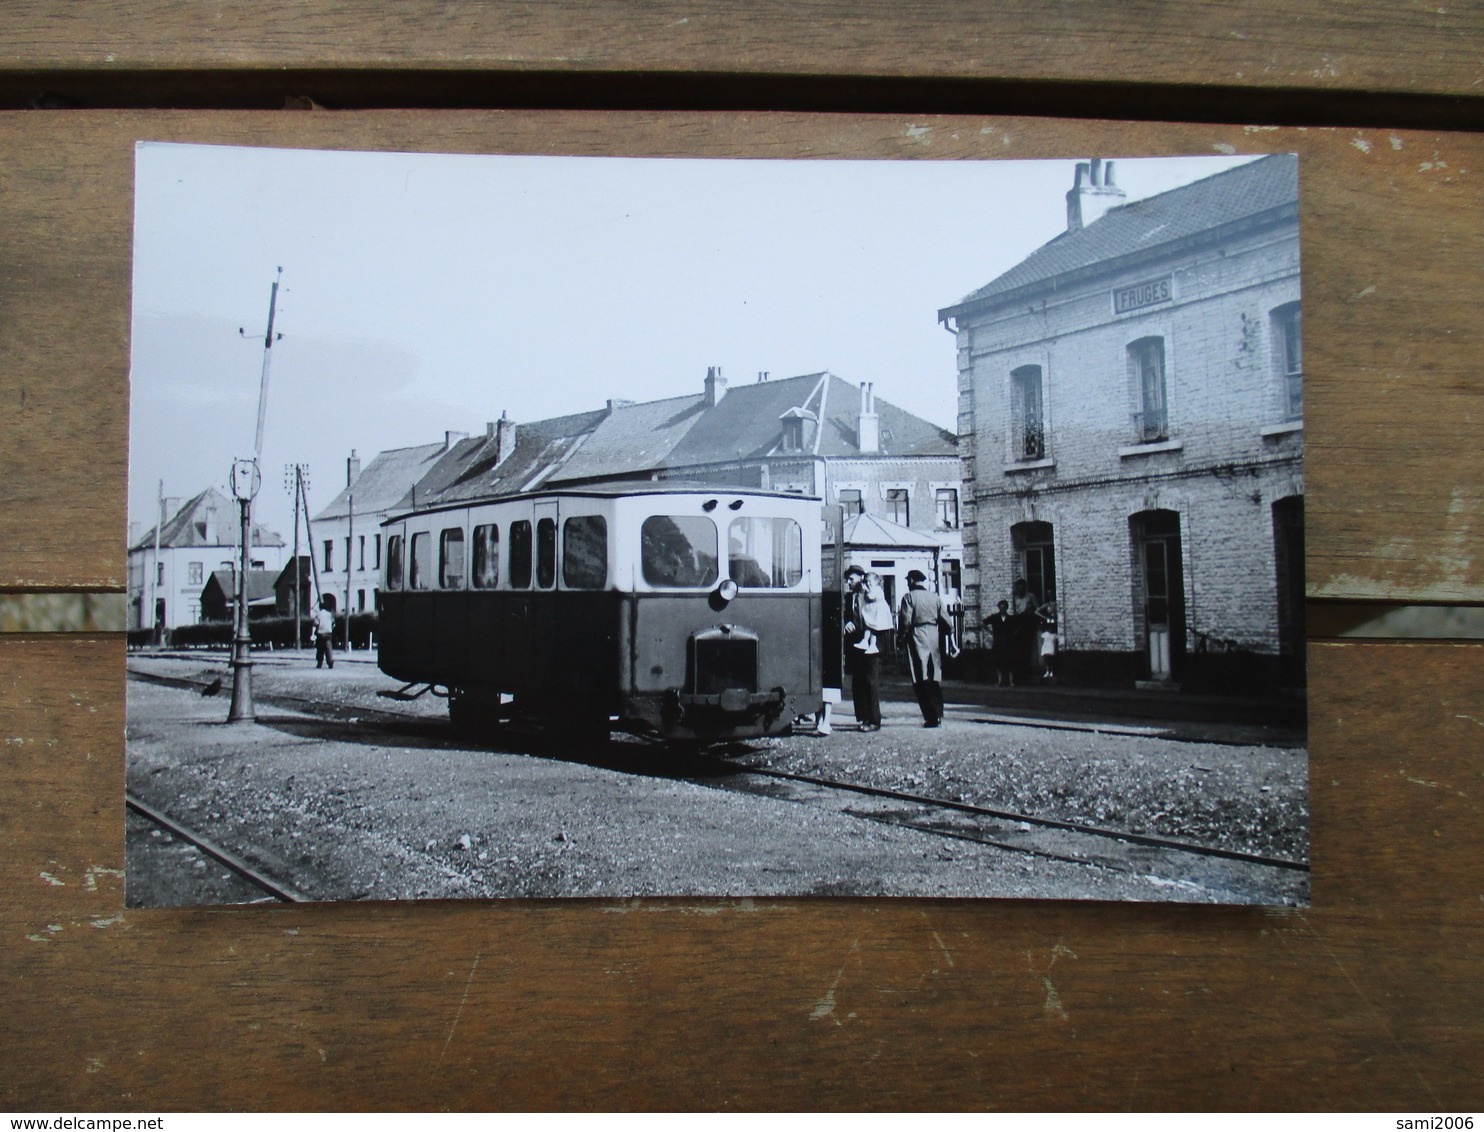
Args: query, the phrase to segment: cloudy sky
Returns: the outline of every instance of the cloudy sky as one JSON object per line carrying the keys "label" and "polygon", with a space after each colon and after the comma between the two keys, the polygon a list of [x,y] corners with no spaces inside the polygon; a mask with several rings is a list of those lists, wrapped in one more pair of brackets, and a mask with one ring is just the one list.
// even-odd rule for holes
{"label": "cloudy sky", "polygon": [[[439,440],[446,429],[473,433],[506,411],[516,422],[593,409],[611,397],[648,400],[699,392],[708,366],[720,365],[731,384],[829,370],[852,382],[873,381],[880,396],[946,428],[955,426],[955,345],[935,313],[1000,274],[1062,231],[1075,162],[693,160],[435,155],[280,150],[143,143],[137,153],[129,512],[131,521],[153,524],[157,487],[182,500],[209,486],[225,489],[233,457],[252,455],[270,287],[282,271],[256,515],[291,539],[293,502],[282,486],[286,464],[311,465],[311,508],[320,509],[344,484],[346,456]],[[1132,200],[1149,196],[1252,158],[1117,159],[1116,179]]]}

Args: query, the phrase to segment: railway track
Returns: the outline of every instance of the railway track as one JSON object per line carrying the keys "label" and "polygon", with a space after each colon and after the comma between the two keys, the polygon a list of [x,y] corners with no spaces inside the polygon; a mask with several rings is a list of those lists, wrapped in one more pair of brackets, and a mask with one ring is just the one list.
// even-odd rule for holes
{"label": "railway track", "polygon": [[[693,770],[656,758],[653,744],[627,744],[628,750],[615,751],[615,743],[594,761],[620,772],[658,774],[713,788],[838,808],[851,816],[888,825],[1086,866],[1096,864],[1128,871],[1146,871],[1154,854],[1256,867],[1294,876],[1308,874],[1310,865],[1304,861],[1003,809],[753,765],[714,754],[703,762],[709,773],[698,777]],[[257,695],[258,702],[326,719],[351,720],[400,728],[416,724],[421,740],[439,743],[445,731],[439,718],[385,707],[335,703],[276,691]],[[505,734],[530,746],[527,753],[542,754],[550,738],[534,725],[512,725]],[[181,677],[134,673],[139,677],[158,683],[200,691],[205,681]],[[839,805],[841,793],[863,798],[863,806]],[[1157,741],[1186,741],[1140,730],[1139,736]],[[447,746],[464,746],[464,740],[447,731]],[[1005,719],[1005,723],[1027,727],[1029,721]],[[1047,726],[1068,730],[1068,725],[1049,722]],[[1113,730],[1089,725],[1081,730]]]}
{"label": "railway track", "polygon": [[[902,803],[919,809],[918,816],[887,821],[893,824],[1080,863],[1087,863],[1086,856],[1041,850],[1022,841],[1008,841],[993,834],[963,829],[943,829],[933,822],[934,812],[960,814],[989,823],[1011,823],[1135,846],[1306,874],[1310,871],[1307,862],[1077,822],[976,805],[955,800],[935,798],[902,791],[793,773],[770,768],[748,767],[742,773],[760,778],[793,783],[827,791],[853,793],[870,798]],[[884,820],[880,815],[847,809],[850,813],[875,820]]]}
{"label": "railway track", "polygon": [[126,789],[125,798],[127,808],[224,866],[237,876],[274,899],[286,903],[307,902],[310,898],[292,886],[268,876],[238,855],[217,844],[200,832],[172,818]]}

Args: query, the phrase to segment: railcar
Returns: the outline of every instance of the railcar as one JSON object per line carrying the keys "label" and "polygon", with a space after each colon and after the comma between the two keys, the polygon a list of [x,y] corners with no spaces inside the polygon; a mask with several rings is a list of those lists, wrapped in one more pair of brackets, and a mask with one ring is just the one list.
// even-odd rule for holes
{"label": "railcar", "polygon": [[454,723],[476,727],[519,716],[539,717],[589,729],[625,729],[677,742],[709,742],[785,733],[796,717],[819,710],[822,700],[821,503],[816,499],[770,491],[649,483],[550,490],[416,510],[386,520],[380,602],[379,667],[397,680],[445,689]]}

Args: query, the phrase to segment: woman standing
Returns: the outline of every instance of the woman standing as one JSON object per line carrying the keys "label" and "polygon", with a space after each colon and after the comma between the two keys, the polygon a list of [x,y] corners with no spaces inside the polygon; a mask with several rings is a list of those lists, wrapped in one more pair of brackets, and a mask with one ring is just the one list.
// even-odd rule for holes
{"label": "woman standing", "polygon": [[882,725],[879,694],[880,654],[878,634],[892,629],[894,622],[892,610],[885,597],[882,579],[877,573],[866,574],[863,586],[853,594],[855,607],[852,618],[858,627],[860,635],[853,645],[852,695],[856,716],[862,731],[878,731]]}

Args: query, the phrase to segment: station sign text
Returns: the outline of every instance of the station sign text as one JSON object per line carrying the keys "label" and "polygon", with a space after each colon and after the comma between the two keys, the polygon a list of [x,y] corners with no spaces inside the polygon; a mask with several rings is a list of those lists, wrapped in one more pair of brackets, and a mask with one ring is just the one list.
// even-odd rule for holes
{"label": "station sign text", "polygon": [[1167,276],[1160,278],[1141,282],[1128,287],[1115,289],[1112,293],[1115,314],[1121,314],[1168,302],[1172,299],[1172,277]]}

